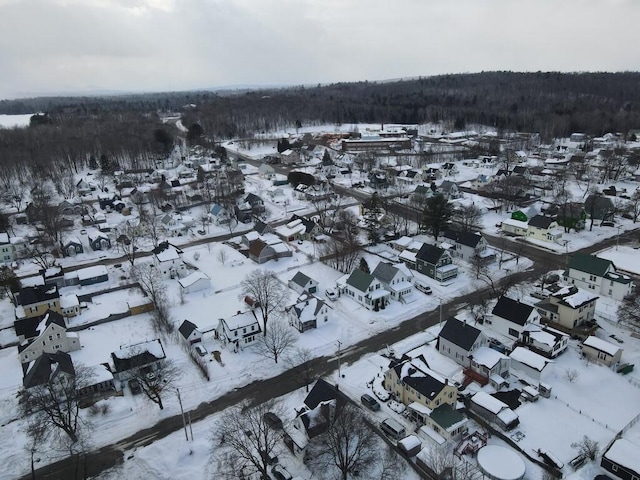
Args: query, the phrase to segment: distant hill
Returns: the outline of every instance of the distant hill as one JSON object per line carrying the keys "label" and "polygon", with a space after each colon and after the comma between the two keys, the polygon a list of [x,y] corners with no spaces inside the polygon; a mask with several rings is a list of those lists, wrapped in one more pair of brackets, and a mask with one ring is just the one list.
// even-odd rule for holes
{"label": "distant hill", "polygon": [[200,121],[207,131],[215,131],[220,136],[231,137],[284,126],[291,126],[297,121],[304,123],[347,123],[372,122],[416,123],[446,121],[453,122],[452,128],[461,129],[468,124],[482,124],[508,130],[537,131],[545,138],[581,131],[596,134],[612,131],[619,132],[640,128],[640,72],[610,73],[573,73],[541,72],[535,73],[483,72],[472,74],[445,75],[394,81],[341,83],[311,87],[266,88],[256,90],[246,86],[213,91],[174,92],[93,97],[53,97],[0,101],[0,113],[14,114],[41,111],[66,115],[121,111],[183,110],[183,106],[193,104],[196,108],[186,113],[188,120]]}

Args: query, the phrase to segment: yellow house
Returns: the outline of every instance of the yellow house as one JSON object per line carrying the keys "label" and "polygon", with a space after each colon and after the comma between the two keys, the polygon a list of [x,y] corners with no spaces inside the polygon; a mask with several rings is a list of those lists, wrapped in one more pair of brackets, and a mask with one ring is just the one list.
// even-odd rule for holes
{"label": "yellow house", "polygon": [[385,387],[397,401],[407,405],[417,402],[432,410],[445,403],[455,405],[457,400],[457,390],[455,386],[449,384],[448,380],[430,369],[423,356],[419,356],[414,359],[405,356],[400,360],[395,360],[391,362],[389,370],[385,374]]}
{"label": "yellow house", "polygon": [[527,230],[527,237],[548,242],[557,242],[562,236],[562,231],[555,220],[550,217],[540,215],[536,215],[529,220]]}
{"label": "yellow house", "polygon": [[38,317],[46,314],[47,310],[51,310],[62,315],[62,310],[60,304],[60,297],[57,286],[38,285],[38,286],[25,287],[20,290],[18,294],[18,306],[16,307],[15,314],[17,319]]}
{"label": "yellow house", "polygon": [[599,297],[586,290],[580,289],[574,286],[566,286],[561,288],[550,296],[548,300],[544,300],[534,305],[543,319],[559,325],[568,329],[572,329],[583,323],[593,320],[595,315],[596,303]]}

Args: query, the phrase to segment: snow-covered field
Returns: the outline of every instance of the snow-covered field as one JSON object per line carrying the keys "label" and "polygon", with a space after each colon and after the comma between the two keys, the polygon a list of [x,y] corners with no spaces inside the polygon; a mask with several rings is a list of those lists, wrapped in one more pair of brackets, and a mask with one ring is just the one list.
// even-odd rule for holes
{"label": "snow-covered field", "polygon": [[0,114],[0,128],[5,128],[24,127],[29,125],[30,119],[34,114],[9,115],[5,114]]}

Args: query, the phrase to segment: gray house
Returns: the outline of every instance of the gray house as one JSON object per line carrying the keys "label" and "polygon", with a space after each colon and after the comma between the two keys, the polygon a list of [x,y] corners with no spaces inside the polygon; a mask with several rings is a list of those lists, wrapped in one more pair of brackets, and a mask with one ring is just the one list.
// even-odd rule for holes
{"label": "gray house", "polygon": [[392,299],[398,301],[402,301],[411,296],[414,290],[412,282],[412,276],[404,264],[399,264],[399,267],[393,265],[385,262],[379,262],[372,274],[376,278],[381,282],[383,288],[389,291]]}
{"label": "gray house", "polygon": [[451,254],[446,250],[437,246],[428,244],[424,244],[417,253],[415,267],[417,271],[426,275],[440,282],[445,282],[458,276],[458,270],[457,266],[453,264]]}
{"label": "gray house", "polygon": [[304,293],[313,294],[317,293],[318,286],[318,282],[312,279],[303,273],[298,271],[294,276],[288,283],[289,287],[295,291],[300,294]]}
{"label": "gray house", "polygon": [[62,251],[64,256],[74,256],[83,253],[84,251],[82,244],[77,237],[71,237],[64,243],[62,247]]}
{"label": "gray house", "polygon": [[93,230],[88,233],[88,238],[91,248],[95,251],[107,250],[107,249],[111,248],[111,243],[109,237],[105,234],[97,230]]}
{"label": "gray house", "polygon": [[480,347],[488,345],[488,339],[482,331],[472,326],[453,317],[451,317],[445,324],[438,337],[438,350],[441,354],[450,358],[462,366],[469,366],[469,357],[473,351]]}
{"label": "gray house", "polygon": [[495,255],[487,254],[487,243],[481,233],[482,232],[461,231],[457,231],[449,229],[444,232],[443,237],[447,239],[447,242],[452,244],[453,248],[452,250],[454,256],[468,261],[477,255],[482,257],[489,261],[495,258]]}
{"label": "gray house", "polygon": [[589,219],[608,221],[612,221],[615,213],[615,206],[613,202],[610,198],[600,195],[590,194],[583,205]]}

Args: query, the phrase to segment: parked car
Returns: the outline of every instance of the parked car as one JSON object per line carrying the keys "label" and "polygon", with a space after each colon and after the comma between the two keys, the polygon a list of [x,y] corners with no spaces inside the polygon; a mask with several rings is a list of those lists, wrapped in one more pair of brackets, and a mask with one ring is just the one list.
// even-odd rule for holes
{"label": "parked car", "polygon": [[328,299],[332,301],[336,301],[338,297],[337,293],[334,288],[329,288],[325,290],[325,294]]}
{"label": "parked car", "polygon": [[197,353],[202,357],[206,356],[208,353],[207,349],[202,345],[196,345],[194,348]]}
{"label": "parked car", "polygon": [[281,429],[283,428],[283,424],[281,419],[280,419],[278,415],[272,412],[266,412],[263,416],[263,418],[266,424],[272,428],[277,429]]}
{"label": "parked car", "polygon": [[282,466],[280,465],[276,465],[272,468],[271,472],[275,479],[278,480],[290,480],[294,477]]}
{"label": "parked car", "polygon": [[415,288],[420,291],[428,295],[430,295],[433,293],[431,287],[427,285],[420,281],[416,281],[415,284]]}
{"label": "parked car", "polygon": [[135,379],[133,379],[128,382],[131,393],[134,395],[141,393],[141,388],[138,381]]}
{"label": "parked car", "polygon": [[378,401],[370,395],[368,394],[363,394],[361,397],[361,402],[364,406],[373,411],[379,411],[381,407]]}

